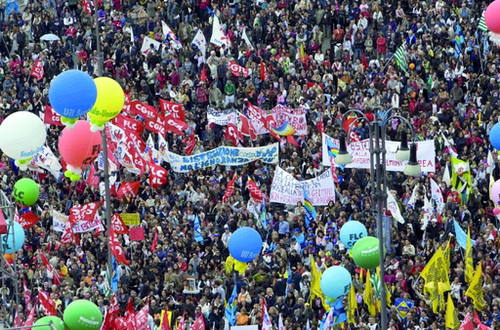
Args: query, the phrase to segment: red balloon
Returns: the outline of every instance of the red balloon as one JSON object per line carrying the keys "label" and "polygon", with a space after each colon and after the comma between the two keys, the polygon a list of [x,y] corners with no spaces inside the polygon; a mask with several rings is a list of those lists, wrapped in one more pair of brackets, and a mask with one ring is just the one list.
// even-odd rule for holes
{"label": "red balloon", "polygon": [[101,132],[91,132],[90,127],[90,122],[79,120],[72,129],[65,128],[60,136],[58,145],[60,153],[66,163],[76,168],[80,168],[90,164],[97,158],[101,150]]}
{"label": "red balloon", "polygon": [[494,208],[493,210],[493,214],[496,215],[500,215],[500,209],[498,208]]}
{"label": "red balloon", "polygon": [[485,15],[485,21],[487,26],[490,31],[496,33],[500,33],[500,0],[495,0],[497,1],[492,2],[487,8],[484,15]]}

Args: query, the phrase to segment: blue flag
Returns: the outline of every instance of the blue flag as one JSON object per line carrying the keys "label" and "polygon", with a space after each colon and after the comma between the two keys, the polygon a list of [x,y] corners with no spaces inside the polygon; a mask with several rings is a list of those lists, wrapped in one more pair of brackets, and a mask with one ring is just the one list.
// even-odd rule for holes
{"label": "blue flag", "polygon": [[292,271],[291,266],[289,261],[288,266],[287,273],[288,275],[286,289],[286,294],[287,296],[290,291],[290,287],[289,287],[292,283]]}
{"label": "blue flag", "polygon": [[230,326],[236,326],[236,320],[237,298],[237,287],[236,282],[233,287],[233,291],[226,304],[225,315],[226,319],[227,319]]}
{"label": "blue flag", "polygon": [[200,222],[198,214],[196,214],[194,220],[194,238],[196,242],[201,242],[204,240],[202,235],[201,232]]}
{"label": "blue flag", "polygon": [[113,293],[116,293],[118,289],[118,283],[119,279],[118,270],[118,266],[115,258],[112,254],[112,262],[113,274],[111,280],[111,289]]}
{"label": "blue flag", "polygon": [[315,220],[317,215],[317,213],[305,188],[303,188],[303,199],[304,197],[303,205],[306,211],[305,214],[305,218],[306,226],[309,226],[311,222]]}
{"label": "blue flag", "polygon": [[[458,243],[461,247],[465,249],[466,248],[467,236],[466,232],[464,231],[458,223],[458,222],[452,219],[453,223],[455,232],[456,239]],[[475,240],[472,240],[471,238],[471,244],[472,246],[475,244]]]}
{"label": "blue flag", "polygon": [[268,225],[266,217],[266,198],[264,197],[262,202],[261,209],[261,221],[263,228],[267,230],[267,225]]}

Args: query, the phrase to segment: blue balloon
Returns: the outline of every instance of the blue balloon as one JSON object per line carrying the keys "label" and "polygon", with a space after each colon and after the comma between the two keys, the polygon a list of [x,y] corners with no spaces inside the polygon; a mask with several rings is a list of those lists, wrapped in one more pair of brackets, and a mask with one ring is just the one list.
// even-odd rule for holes
{"label": "blue balloon", "polygon": [[348,249],[352,249],[355,243],[360,239],[367,236],[368,234],[366,227],[361,222],[352,220],[354,221],[349,221],[344,224],[341,228],[340,233],[340,239],[343,245]]}
{"label": "blue balloon", "polygon": [[260,234],[254,229],[250,227],[241,227],[234,232],[230,237],[228,243],[228,248],[231,256],[235,259],[242,262],[250,262],[254,260],[259,254],[262,248],[263,241]]}
{"label": "blue balloon", "polygon": [[495,149],[500,150],[500,123],[496,123],[492,128],[489,134],[490,143]]}
{"label": "blue balloon", "polygon": [[84,115],[91,110],[96,101],[97,95],[97,88],[92,78],[85,72],[78,70],[67,70],[55,77],[50,84],[49,93],[49,101],[54,110],[63,117],[72,118],[78,118]]}
{"label": "blue balloon", "polygon": [[320,285],[321,289],[325,296],[332,299],[336,299],[340,298],[348,293],[352,282],[351,275],[348,270],[343,267],[339,266],[332,266],[325,270],[321,276]]}
{"label": "blue balloon", "polygon": [[2,245],[2,253],[6,253],[9,254],[14,253],[21,249],[24,243],[25,239],[25,234],[24,230],[21,225],[17,222],[13,221],[13,225],[11,227],[8,220],[8,228],[9,232],[6,234],[0,235],[0,241]]}

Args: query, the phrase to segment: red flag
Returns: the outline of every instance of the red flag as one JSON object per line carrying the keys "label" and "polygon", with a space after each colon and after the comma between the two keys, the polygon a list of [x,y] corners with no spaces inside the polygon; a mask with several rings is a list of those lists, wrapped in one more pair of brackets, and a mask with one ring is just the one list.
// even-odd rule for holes
{"label": "red flag", "polygon": [[66,227],[65,227],[62,235],[60,241],[61,244],[71,244],[75,242],[74,234],[72,228],[71,224],[67,224]]}
{"label": "red flag", "polygon": [[140,181],[136,181],[134,182],[122,182],[117,192],[117,197],[120,198],[126,197],[130,193],[133,197],[137,196],[140,186]]}
{"label": "red flag", "polygon": [[250,136],[251,140],[256,140],[257,136],[256,131],[250,120],[245,115],[241,114],[240,115],[240,123],[241,125],[240,130],[243,135]]}
{"label": "red flag", "polygon": [[205,64],[203,64],[202,67],[202,69],[200,77],[200,82],[203,82],[208,80],[208,76],[206,70]]}
{"label": "red flag", "polygon": [[144,104],[139,101],[135,100],[134,100],[130,102],[130,112],[131,112],[144,118],[154,120],[158,114],[158,109],[157,109],[150,105]]}
{"label": "red flag", "polygon": [[243,136],[241,135],[241,131],[233,124],[231,123],[226,126],[225,133],[224,137],[229,140],[232,141],[234,146],[238,146],[241,140],[243,140]]}
{"label": "red flag", "polygon": [[125,100],[124,105],[122,109],[122,113],[130,115],[131,113],[132,115],[131,108],[131,98],[129,94],[125,94]]}
{"label": "red flag", "polygon": [[324,126],[323,119],[321,118],[316,125],[316,126],[319,131],[319,132],[323,134],[324,132]]}
{"label": "red flag", "polygon": [[153,119],[147,119],[146,122],[146,129],[157,134],[159,134],[164,137],[166,134],[167,130],[165,126],[165,119],[162,115],[158,115]]}
{"label": "red flag", "polygon": [[184,330],[186,325],[185,320],[185,316],[186,312],[184,312],[181,318],[181,319],[178,324],[178,329],[176,330]]}
{"label": "red flag", "polygon": [[260,64],[260,80],[264,81],[265,80],[268,78],[268,73],[265,65],[263,61],[261,61]]}
{"label": "red flag", "polygon": [[165,117],[165,128],[167,132],[171,132],[180,135],[184,134],[184,131],[188,129],[189,125],[183,121],[176,119],[171,115],[169,115]]}
{"label": "red flag", "polygon": [[137,313],[135,312],[133,302],[131,298],[129,298],[127,306],[125,312],[124,316],[126,321],[129,322],[133,323],[134,327],[135,325],[135,318]]}
{"label": "red flag", "polygon": [[152,244],[151,251],[154,252],[156,251],[158,240],[158,233],[155,229],[155,233]]}
{"label": "red flag", "polygon": [[149,171],[149,181],[150,185],[154,188],[157,188],[162,186],[167,183],[167,179],[168,171],[162,167],[153,163],[149,166],[150,173]]}
{"label": "red flag", "polygon": [[48,271],[52,273],[56,270],[54,268],[47,258],[43,252],[40,253],[40,258],[43,265],[47,270]]}
{"label": "red flag", "polygon": [[474,310],[474,321],[476,324],[478,330],[491,330],[493,329],[487,326],[482,323],[476,310]]}
{"label": "red flag", "polygon": [[466,315],[459,328],[459,330],[474,330],[474,326],[473,323],[472,318],[469,312]]}
{"label": "red flag", "polygon": [[[161,326],[160,330],[170,330],[170,321],[168,315],[168,310],[169,309],[165,308],[162,321],[161,322]],[[179,326],[178,329],[183,329],[185,328],[181,328],[181,324],[179,322]]]}
{"label": "red flag", "polygon": [[32,67],[30,75],[32,76],[38,81],[42,79],[44,75],[44,70],[43,65],[40,60],[40,57],[38,57],[34,62]]}
{"label": "red flag", "polygon": [[100,181],[99,176],[95,175],[96,173],[95,167],[93,163],[89,166],[89,170],[86,182],[89,185],[97,189],[99,188],[99,183]]}
{"label": "red flag", "polygon": [[39,300],[41,305],[45,311],[46,316],[56,316],[56,304],[52,298],[50,297],[49,293],[46,292],[39,289],[38,291],[39,295]]}
{"label": "red flag", "polygon": [[350,117],[346,119],[343,124],[343,128],[347,134],[348,131],[349,133],[349,129],[351,125],[356,122],[357,118],[358,117]]}
{"label": "red flag", "polygon": [[248,176],[247,187],[248,189],[252,198],[253,198],[256,203],[262,203],[264,196],[264,195],[260,189],[253,180],[249,177]]}
{"label": "red flag", "polygon": [[83,0],[82,2],[82,6],[84,10],[87,14],[92,15],[92,11],[90,3],[90,0]]}
{"label": "red flag", "polygon": [[[31,308],[27,318],[26,319],[23,326],[27,326],[28,327],[33,325],[35,320],[35,312],[36,308]],[[38,301],[38,300],[34,303],[36,304]]]}
{"label": "red flag", "polygon": [[18,221],[17,222],[22,225],[23,229],[27,229],[30,228],[36,224],[40,219],[40,218],[33,214],[34,213],[30,211],[25,213],[20,216]]}
{"label": "red flag", "polygon": [[20,313],[17,311],[16,311],[13,324],[14,328],[22,326],[21,323],[20,317]]}
{"label": "red flag", "polygon": [[222,202],[225,203],[227,203],[228,199],[233,195],[234,191],[234,184],[238,177],[236,173],[232,176],[234,177],[227,183],[225,192],[222,198]]}
{"label": "red flag", "polygon": [[200,313],[193,324],[191,328],[191,330],[203,330],[207,329],[205,327],[204,317],[202,313]]}
{"label": "red flag", "polygon": [[120,114],[112,120],[112,124],[113,124],[125,130],[126,131],[132,131],[137,134],[139,135],[143,134],[144,126],[142,122],[129,117],[123,114]]}
{"label": "red flag", "polygon": [[287,135],[289,136],[286,136],[287,143],[291,144],[299,148],[300,148],[300,146],[296,140],[292,135]]}
{"label": "red flag", "polygon": [[186,120],[184,106],[181,104],[160,99],[160,105],[164,115],[167,117],[170,116],[174,118],[176,120],[180,120],[181,122],[185,122]]}
{"label": "red flag", "polygon": [[25,310],[31,310],[32,306],[31,299],[31,295],[30,291],[27,286],[26,279],[23,279],[23,293],[25,304]]}
{"label": "red flag", "polygon": [[46,124],[58,126],[65,126],[61,121],[61,116],[54,111],[51,106],[47,105],[45,105],[44,116],[44,123]]}
{"label": "red flag", "polygon": [[183,139],[183,144],[185,144],[185,152],[187,156],[191,155],[196,145],[197,140],[195,134],[192,134],[187,137],[188,138]]}
{"label": "red flag", "polygon": [[110,231],[110,245],[112,253],[116,260],[121,263],[127,265],[129,264],[129,262],[126,258],[125,254],[122,247],[115,234],[113,228],[113,226],[111,226]]}
{"label": "red flag", "polygon": [[147,301],[146,300],[145,306],[136,314],[135,319],[135,329],[149,329],[148,322],[149,310],[149,306]]}
{"label": "red flag", "polygon": [[233,75],[238,77],[242,76],[246,78],[249,76],[249,70],[232,61],[229,61],[229,63],[228,67],[231,72]]}
{"label": "red flag", "polygon": [[365,70],[368,69],[369,66],[366,55],[364,52],[362,55],[362,64]]}
{"label": "red flag", "polygon": [[115,324],[115,320],[120,311],[116,296],[116,295],[113,294],[111,298],[111,302],[109,307],[106,310],[106,312],[103,324],[100,330],[109,330],[118,329],[120,328],[114,326]]}
{"label": "red flag", "polygon": [[331,157],[330,155],[329,159],[330,158],[331,167],[332,175],[333,178],[335,183],[338,183],[338,178],[335,167],[336,167],[335,161],[335,157]]}
{"label": "red flag", "polygon": [[115,213],[114,213],[111,219],[111,224],[112,222],[113,229],[116,234],[128,234],[129,232],[128,227],[124,224],[123,220],[120,215],[121,214]]}
{"label": "red flag", "polygon": [[69,222],[73,224],[75,224],[80,221],[93,221],[95,218],[95,216],[99,207],[99,203],[95,202],[91,202],[91,203],[86,204],[81,207],[74,207],[70,209]]}

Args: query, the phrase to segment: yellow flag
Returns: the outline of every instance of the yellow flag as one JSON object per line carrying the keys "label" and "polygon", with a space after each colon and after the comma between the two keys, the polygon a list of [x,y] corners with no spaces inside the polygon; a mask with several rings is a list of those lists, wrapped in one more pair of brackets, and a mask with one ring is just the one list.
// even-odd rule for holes
{"label": "yellow flag", "polygon": [[483,295],[482,280],[482,266],[479,262],[475,271],[469,287],[465,293],[465,295],[473,299],[474,307],[478,310],[482,310],[486,305]]}
{"label": "yellow flag", "polygon": [[348,297],[348,306],[347,313],[348,323],[355,323],[356,321],[355,317],[358,306],[356,298],[356,293],[354,288],[354,284],[351,284],[351,285]]}
{"label": "yellow flag", "polygon": [[446,306],[445,323],[445,327],[451,329],[457,329],[460,325],[459,318],[458,320],[458,315],[455,309],[452,298],[451,299],[451,294],[448,294],[447,304]]}
{"label": "yellow flag", "polygon": [[469,191],[472,187],[472,178],[470,170],[469,162],[463,161],[455,157],[451,157],[452,171],[451,183],[452,189],[467,196],[469,193]]}
{"label": "yellow flag", "polygon": [[470,284],[472,280],[473,276],[474,268],[473,264],[472,249],[470,234],[470,226],[468,229],[466,242],[465,259],[465,278],[466,282]]}
{"label": "yellow flag", "polygon": [[445,257],[444,257],[442,249],[438,248],[435,252],[433,256],[424,269],[421,274],[421,277],[425,280],[426,284],[434,282],[443,283],[439,286],[443,291],[447,291],[451,290],[446,263]]}
{"label": "yellow flag", "polygon": [[437,313],[445,308],[444,293],[446,291],[442,282],[438,282],[432,281],[434,282],[429,282],[425,284],[424,289],[424,291],[429,293],[429,297],[432,303],[432,308],[434,313]]}
{"label": "yellow flag", "polygon": [[313,301],[316,297],[320,298],[325,309],[329,310],[329,307],[327,303],[324,295],[322,291],[320,285],[321,273],[322,272],[317,269],[316,264],[314,258],[310,258],[311,278],[311,287],[310,302],[311,306],[313,305]]}
{"label": "yellow flag", "polygon": [[447,271],[449,275],[450,266],[450,262],[451,258],[450,256],[451,252],[450,244],[450,240],[448,240],[446,247],[442,248],[443,250],[443,254],[445,261],[445,266],[447,267]]}
{"label": "yellow flag", "polygon": [[363,296],[363,300],[366,305],[367,305],[369,314],[374,317],[376,314],[376,302],[374,298],[374,294],[372,285],[371,280],[370,272],[371,271],[367,270],[366,277],[366,281],[365,288]]}
{"label": "yellow flag", "polygon": [[[381,278],[380,270],[380,266],[375,269],[380,280],[380,283],[383,283],[385,288],[386,294],[386,298],[387,306],[389,307],[391,306],[392,296],[392,295],[384,279]],[[380,302],[379,301],[377,305],[379,310],[381,310],[380,306]]]}

